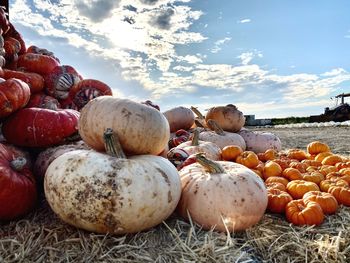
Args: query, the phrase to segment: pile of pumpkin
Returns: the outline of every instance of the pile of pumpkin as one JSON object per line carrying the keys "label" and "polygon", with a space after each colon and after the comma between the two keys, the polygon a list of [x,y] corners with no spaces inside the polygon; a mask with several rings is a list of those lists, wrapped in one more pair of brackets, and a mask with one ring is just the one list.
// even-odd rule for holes
{"label": "pile of pumpkin", "polygon": [[[324,144],[314,146],[317,150],[289,150],[283,153],[279,138],[272,133],[254,132],[243,128],[245,121],[244,115],[233,105],[211,107],[204,117],[196,108],[176,107],[164,112],[150,101],[140,102],[113,97],[111,88],[101,81],[82,78],[73,67],[61,64],[51,51],[33,46],[26,48],[22,38],[0,8],[1,42],[1,62],[0,77],[4,78],[0,83],[1,102],[0,117],[2,137],[0,144],[0,220],[12,220],[22,217],[35,208],[39,191],[44,190],[45,196],[53,211],[64,221],[77,227],[96,232],[121,234],[138,232],[157,225],[167,218],[175,211],[185,219],[189,219],[207,229],[214,228],[219,231],[236,231],[243,230],[257,223],[263,216],[267,208],[272,212],[286,213],[287,220],[296,224],[320,224],[314,218],[330,212],[322,204],[327,192],[342,204],[348,205],[347,198],[348,184],[346,168],[349,162],[346,158],[332,154]],[[308,199],[303,195],[322,189]],[[298,213],[290,216],[288,211]]]}

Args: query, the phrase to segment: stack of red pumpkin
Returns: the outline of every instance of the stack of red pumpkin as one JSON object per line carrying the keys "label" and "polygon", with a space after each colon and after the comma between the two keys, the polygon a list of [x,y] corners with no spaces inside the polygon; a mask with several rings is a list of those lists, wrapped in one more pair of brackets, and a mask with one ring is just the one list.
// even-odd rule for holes
{"label": "stack of red pumpkin", "polygon": [[112,89],[103,82],[93,79],[85,79],[70,65],[61,65],[59,59],[55,57],[53,53],[45,49],[34,46],[27,47],[21,35],[7,19],[4,9],[0,8],[0,118],[0,123],[2,130],[2,136],[0,136],[0,179],[0,220],[10,220],[23,215],[32,210],[37,200],[37,183],[32,171],[33,166],[29,156],[26,152],[32,149],[42,149],[76,140],[78,132],[78,122],[80,111],[87,102],[96,97],[103,95],[112,95]]}

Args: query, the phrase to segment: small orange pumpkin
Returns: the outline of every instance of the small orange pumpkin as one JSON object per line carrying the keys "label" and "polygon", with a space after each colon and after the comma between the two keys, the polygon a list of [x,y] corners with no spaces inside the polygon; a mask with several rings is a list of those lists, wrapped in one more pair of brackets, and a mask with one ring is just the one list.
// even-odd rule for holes
{"label": "small orange pumpkin", "polygon": [[287,221],[295,225],[300,225],[298,226],[307,225],[319,225],[323,223],[324,218],[324,214],[321,207],[318,203],[311,201],[305,203],[303,199],[298,199],[300,200],[295,200],[291,201],[286,205],[286,209],[285,213]]}
{"label": "small orange pumpkin", "polygon": [[289,149],[287,152],[287,157],[291,159],[295,159],[299,161],[303,160],[308,159],[307,153],[304,151],[300,149]]}
{"label": "small orange pumpkin", "polygon": [[307,165],[304,163],[302,163],[298,161],[292,161],[289,165],[289,167],[298,169],[301,173],[305,173],[307,168]]}
{"label": "small orange pumpkin", "polygon": [[243,151],[241,147],[236,145],[226,145],[221,151],[222,159],[225,161],[235,161],[238,155],[239,155],[244,152]]}
{"label": "small orange pumpkin", "polygon": [[328,156],[333,155],[333,153],[331,152],[320,152],[320,153],[316,155],[314,160],[321,162],[322,162],[324,158]]}
{"label": "small orange pumpkin", "polygon": [[303,177],[301,173],[298,169],[294,168],[287,168],[282,172],[282,176],[288,180],[288,181],[297,180],[302,180],[303,178]]}
{"label": "small orange pumpkin", "polygon": [[282,170],[281,166],[277,163],[273,161],[268,161],[269,162],[266,162],[263,170],[263,174],[265,181],[268,177],[275,176],[280,176],[282,174]]}
{"label": "small orange pumpkin", "polygon": [[326,157],[322,160],[322,164],[325,165],[330,165],[334,166],[336,163],[341,162],[343,161],[342,157],[338,155],[331,155]]}
{"label": "small orange pumpkin", "polygon": [[254,168],[259,164],[259,160],[257,154],[252,151],[244,151],[236,157],[236,162],[245,166],[249,168]]}
{"label": "small orange pumpkin", "polygon": [[342,204],[346,206],[350,206],[350,188],[348,187],[335,186],[331,186],[328,190],[328,192],[334,196],[337,199],[338,203]]}
{"label": "small orange pumpkin", "polygon": [[278,156],[278,152],[274,149],[267,149],[266,151],[262,153],[258,153],[259,160],[263,161],[264,162],[268,161],[269,160],[273,160],[277,158]]}
{"label": "small orange pumpkin", "polygon": [[344,180],[340,179],[341,178],[335,179],[337,178],[333,178],[331,179],[326,179],[321,182],[320,183],[320,187],[321,191],[325,192],[329,192],[328,191],[331,186],[338,186],[345,187],[349,186],[349,183]]}
{"label": "small orange pumpkin", "polygon": [[337,200],[332,194],[324,192],[316,191],[311,191],[304,194],[303,199],[306,204],[311,201],[313,201],[319,204],[325,214],[335,214],[338,208],[338,202]]}
{"label": "small orange pumpkin", "polygon": [[330,152],[330,148],[329,148],[328,144],[318,141],[313,141],[307,145],[307,152],[310,154],[314,155],[318,154],[322,152]]}
{"label": "small orange pumpkin", "polygon": [[286,178],[279,176],[270,176],[272,177],[268,177],[265,181],[265,184],[276,182],[281,183],[285,186],[287,186],[288,182],[289,182]]}
{"label": "small orange pumpkin", "polygon": [[277,182],[272,182],[268,183],[265,183],[266,188],[269,189],[278,189],[282,191],[286,191],[286,187],[283,183]]}
{"label": "small orange pumpkin", "polygon": [[273,213],[284,213],[285,211],[286,206],[289,202],[293,200],[293,198],[287,192],[279,190],[280,189],[273,189],[271,188],[267,190],[268,196],[268,203],[267,210]]}
{"label": "small orange pumpkin", "polygon": [[293,180],[288,183],[286,187],[289,194],[295,199],[301,199],[305,193],[309,192],[310,191],[320,191],[320,190],[317,184],[315,183],[302,180]]}
{"label": "small orange pumpkin", "polygon": [[303,180],[311,182],[313,182],[319,185],[321,181],[323,181],[325,178],[323,174],[317,171],[313,171],[315,172],[307,173],[303,174]]}
{"label": "small orange pumpkin", "polygon": [[322,166],[322,163],[319,161],[307,159],[303,160],[300,162],[303,163],[307,165],[308,167],[312,166],[313,167],[318,167]]}
{"label": "small orange pumpkin", "polygon": [[324,175],[326,176],[328,173],[335,172],[337,171],[336,167],[331,165],[322,165],[319,170],[319,172],[320,172]]}

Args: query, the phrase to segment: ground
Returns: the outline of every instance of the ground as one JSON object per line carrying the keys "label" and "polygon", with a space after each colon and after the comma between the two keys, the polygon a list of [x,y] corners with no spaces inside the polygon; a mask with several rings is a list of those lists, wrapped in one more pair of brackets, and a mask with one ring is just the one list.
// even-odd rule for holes
{"label": "ground", "polygon": [[[162,224],[147,231],[133,235],[117,236],[95,234],[74,228],[62,222],[51,210],[44,198],[33,212],[22,219],[0,224],[0,262],[328,262],[350,262],[350,207],[341,207],[336,215],[327,216],[323,225],[316,227],[297,227],[288,223],[283,216],[266,213],[262,220],[256,225],[244,232],[227,234],[213,231],[205,231],[190,222],[186,222],[174,214]],[[350,127],[325,127],[323,128],[299,128],[291,129],[255,128],[255,130],[272,132],[280,137],[284,149],[295,148],[306,149],[307,144],[314,140],[320,140],[329,144],[333,152],[345,155],[350,155]]]}

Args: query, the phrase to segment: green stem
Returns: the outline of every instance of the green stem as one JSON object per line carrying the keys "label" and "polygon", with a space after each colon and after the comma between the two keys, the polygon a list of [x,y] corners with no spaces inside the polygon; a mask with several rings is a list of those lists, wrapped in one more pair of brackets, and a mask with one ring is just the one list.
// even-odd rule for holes
{"label": "green stem", "polygon": [[209,119],[207,122],[208,127],[212,130],[219,135],[225,135],[224,130],[220,127],[218,123],[212,119]]}
{"label": "green stem", "polygon": [[10,163],[10,167],[16,171],[21,171],[27,163],[27,162],[26,158],[22,157],[17,157],[17,158],[11,161]]}
{"label": "green stem", "polygon": [[218,163],[208,159],[205,157],[204,153],[197,153],[196,156],[196,161],[207,169],[209,173],[213,174],[220,173],[225,173],[225,171],[223,167]]}
{"label": "green stem", "polygon": [[118,135],[114,132],[112,128],[107,128],[104,133],[103,138],[104,138],[104,142],[106,153],[117,158],[126,158],[126,156],[124,153],[120,143]]}

